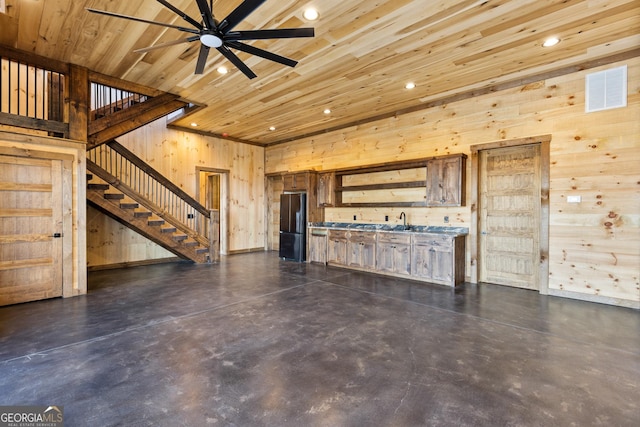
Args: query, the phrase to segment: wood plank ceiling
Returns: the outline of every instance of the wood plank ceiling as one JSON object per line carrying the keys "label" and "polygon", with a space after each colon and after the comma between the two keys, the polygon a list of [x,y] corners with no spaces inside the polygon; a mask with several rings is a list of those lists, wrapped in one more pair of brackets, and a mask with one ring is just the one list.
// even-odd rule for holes
{"label": "wood plank ceiling", "polygon": [[[299,61],[295,69],[240,52],[236,53],[259,77],[249,80],[213,49],[203,75],[193,75],[200,41],[172,46],[140,54],[132,50],[186,37],[184,33],[168,28],[88,13],[85,6],[186,27],[184,20],[155,0],[127,1],[101,0],[4,0],[7,9],[0,16],[0,44],[63,61],[79,64],[102,73],[177,94],[205,108],[175,124],[186,127],[197,121],[199,130],[264,145],[276,143],[424,106],[424,104],[498,85],[556,72],[562,69],[577,69],[623,57],[637,56],[640,43],[640,1],[636,0],[321,0],[268,0],[237,26],[237,30],[315,26],[315,38],[253,41],[247,43]],[[213,6],[215,17],[225,17],[241,0],[215,0]],[[195,0],[169,0],[172,5],[201,20]],[[307,6],[317,7],[321,18],[308,23],[301,15]],[[553,48],[540,47],[548,36],[560,37],[561,42]],[[231,72],[221,76],[216,70],[219,65],[226,65]],[[406,82],[416,83],[414,90],[403,89]]]}

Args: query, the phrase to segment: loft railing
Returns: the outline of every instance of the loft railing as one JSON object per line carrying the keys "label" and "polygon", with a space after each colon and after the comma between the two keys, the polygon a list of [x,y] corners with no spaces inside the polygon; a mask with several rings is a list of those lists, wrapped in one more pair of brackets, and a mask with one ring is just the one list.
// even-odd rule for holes
{"label": "loft railing", "polygon": [[151,97],[143,94],[129,91],[99,83],[91,82],[91,113],[90,120],[94,120],[108,116],[116,113],[148,100]]}
{"label": "loft railing", "polygon": [[210,248],[210,256],[212,260],[217,258],[217,218],[207,209],[161,174],[116,141],[112,141],[87,151],[87,169],[173,225],[203,245]]}
{"label": "loft railing", "polygon": [[0,112],[6,119],[5,123],[47,131],[53,134],[64,134],[68,132],[68,105],[66,101],[66,74],[58,70],[52,70],[11,58],[2,55],[0,59]]}

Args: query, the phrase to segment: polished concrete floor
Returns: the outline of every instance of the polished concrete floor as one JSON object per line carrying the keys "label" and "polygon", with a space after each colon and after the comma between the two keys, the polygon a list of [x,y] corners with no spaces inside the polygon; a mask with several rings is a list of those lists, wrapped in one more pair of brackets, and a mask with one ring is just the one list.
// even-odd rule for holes
{"label": "polished concrete floor", "polygon": [[466,285],[455,289],[332,268],[281,261],[274,252],[227,256],[218,265],[168,264],[89,273],[89,295],[76,298],[44,301],[0,308],[0,405],[63,405],[66,426],[567,426],[640,426],[640,313],[635,310],[539,295],[535,292],[491,285]]}

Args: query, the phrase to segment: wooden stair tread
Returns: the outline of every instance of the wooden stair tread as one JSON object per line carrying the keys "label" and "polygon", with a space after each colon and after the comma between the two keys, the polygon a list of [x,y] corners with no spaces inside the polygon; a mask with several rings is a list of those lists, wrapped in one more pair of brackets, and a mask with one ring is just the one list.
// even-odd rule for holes
{"label": "wooden stair tread", "polygon": [[152,218],[147,221],[147,223],[148,225],[153,226],[159,226],[164,224],[165,222],[166,221],[161,218]]}
{"label": "wooden stair tread", "polygon": [[134,213],[134,217],[140,218],[144,217],[148,217],[152,216],[152,212],[148,211],[135,211]]}
{"label": "wooden stair tread", "polygon": [[172,233],[176,232],[177,228],[172,226],[169,226],[165,227],[161,227],[160,231],[163,233]]}
{"label": "wooden stair tread", "polygon": [[120,193],[104,193],[104,197],[105,199],[114,200],[121,200],[125,198],[124,194]]}
{"label": "wooden stair tread", "polygon": [[120,208],[123,209],[135,209],[139,208],[139,204],[136,202],[121,202],[120,204]]}
{"label": "wooden stair tread", "polygon": [[109,184],[90,183],[88,185],[88,189],[95,190],[107,190],[110,188]]}

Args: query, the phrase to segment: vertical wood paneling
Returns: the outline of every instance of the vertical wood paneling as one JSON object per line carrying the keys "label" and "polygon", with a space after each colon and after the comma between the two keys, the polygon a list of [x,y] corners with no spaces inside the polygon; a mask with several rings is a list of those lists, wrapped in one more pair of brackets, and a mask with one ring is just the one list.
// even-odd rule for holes
{"label": "vertical wood paneling", "polygon": [[[640,58],[624,62],[628,65],[628,107],[588,114],[584,110],[584,71],[405,115],[267,148],[265,164],[267,173],[302,170],[327,170],[456,153],[470,154],[470,145],[551,134],[550,155],[549,293],[583,297],[595,296],[610,303],[640,307],[640,184],[638,166],[640,159]],[[471,206],[453,208],[406,208],[407,218],[411,224],[470,226]],[[389,214],[389,223],[399,223],[400,208],[325,208],[326,221],[352,222],[355,214],[357,222],[384,223],[384,216]],[[567,195],[580,195],[583,200],[577,204],[567,203]],[[470,258],[467,252],[467,275],[470,270]],[[468,180],[467,196],[473,183]]]}

